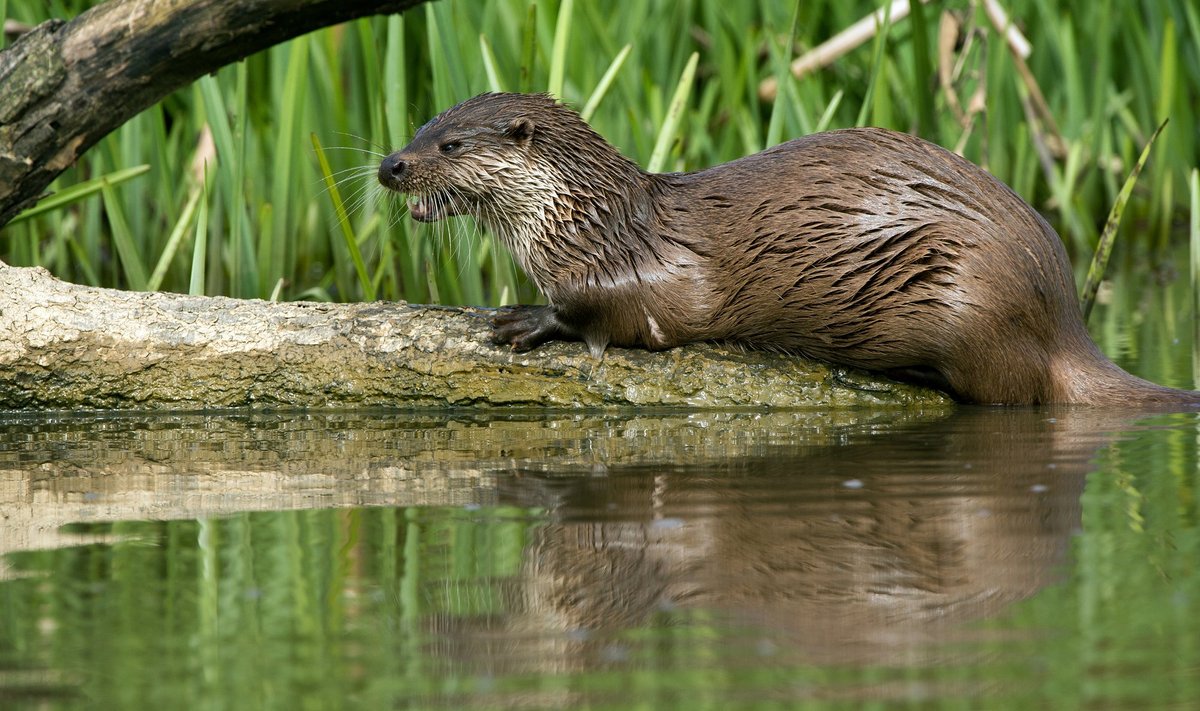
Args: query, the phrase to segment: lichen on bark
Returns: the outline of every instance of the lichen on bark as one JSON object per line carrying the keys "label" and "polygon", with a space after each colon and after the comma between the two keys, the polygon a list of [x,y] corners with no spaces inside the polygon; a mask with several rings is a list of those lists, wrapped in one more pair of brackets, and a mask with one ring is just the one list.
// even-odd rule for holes
{"label": "lichen on bark", "polygon": [[703,343],[662,352],[612,348],[598,361],[579,343],[555,343],[521,355],[489,343],[489,309],[436,307],[383,302],[351,304],[289,303],[111,290],[64,283],[42,269],[0,265],[0,409],[148,409],[412,407],[595,407],[775,408],[944,405],[948,401],[937,393],[842,371],[798,358]]}

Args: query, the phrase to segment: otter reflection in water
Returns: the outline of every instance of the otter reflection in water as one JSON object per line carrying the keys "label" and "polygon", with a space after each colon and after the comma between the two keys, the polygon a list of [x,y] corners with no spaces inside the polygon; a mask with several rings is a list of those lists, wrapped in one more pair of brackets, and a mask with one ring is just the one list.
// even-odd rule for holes
{"label": "otter reflection in water", "polygon": [[509,501],[548,508],[550,520],[526,547],[520,579],[511,581],[506,612],[474,622],[442,617],[436,625],[442,655],[498,666],[581,669],[601,663],[610,639],[596,633],[648,626],[662,610],[702,610],[705,617],[771,636],[792,655],[825,663],[871,663],[933,651],[925,642],[955,634],[961,623],[987,617],[1036,592],[1058,576],[1072,534],[1080,525],[1079,499],[1090,460],[1124,422],[1095,411],[1044,412],[961,409],[944,420],[860,432],[841,445],[764,448],[759,456],[702,466],[609,469],[605,474],[547,478],[527,469],[502,481]]}
{"label": "otter reflection in water", "polygon": [[503,310],[495,320],[494,340],[523,351],[555,339],[584,340],[598,357],[609,344],[662,349],[700,340],[727,341],[875,371],[939,388],[972,403],[1199,404],[1200,395],[1158,386],[1127,374],[1103,356],[1084,328],[1067,255],[1057,234],[1028,204],[986,171],[935,145],[905,134],[870,128],[827,132],[793,140],[735,161],[693,173],[647,174],[600,137],[575,112],[544,95],[483,94],[447,110],[421,128],[408,146],[384,159],[377,173],[382,186],[409,195],[410,215],[427,223],[456,215],[473,215],[501,240],[551,303]]}

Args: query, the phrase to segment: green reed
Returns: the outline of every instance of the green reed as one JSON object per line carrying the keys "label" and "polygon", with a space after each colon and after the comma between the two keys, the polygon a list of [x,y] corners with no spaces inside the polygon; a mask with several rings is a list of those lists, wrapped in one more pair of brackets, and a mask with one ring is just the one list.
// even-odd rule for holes
{"label": "green reed", "polygon": [[1191,292],[1192,294],[1193,358],[1192,389],[1200,388],[1200,170],[1192,169],[1189,179],[1189,200],[1190,206],[1189,235]]}
{"label": "green reed", "polygon": [[[929,3],[903,19],[888,18],[884,32],[823,69],[796,80],[785,71],[795,51],[812,48],[877,7],[872,1],[644,2],[622,4],[620,13],[594,0],[532,3],[527,0],[442,0],[398,16],[370,18],[327,29],[268,50],[175,93],[107,137],[52,186],[56,199],[0,230],[0,259],[16,265],[42,264],[63,278],[91,284],[267,298],[338,300],[385,299],[496,304],[537,298],[500,243],[465,218],[429,227],[410,223],[401,198],[379,190],[372,177],[381,155],[403,145],[421,123],[448,106],[487,89],[550,91],[587,112],[597,130],[640,164],[683,171],[709,166],[812,131],[868,123],[919,133],[987,167],[1056,223],[1077,261],[1090,259],[1109,210],[1147,140],[1162,119],[1170,119],[1127,206],[1118,260],[1159,261],[1186,217],[1189,173],[1200,161],[1200,10],[1185,0],[1163,2],[1008,0],[1003,5],[1031,43],[1027,81],[997,29],[963,0]],[[12,18],[27,22],[75,15],[90,3],[0,3]],[[946,11],[955,12],[966,31],[951,56],[939,51],[939,30]],[[780,98],[769,104],[757,98],[760,81],[776,77]],[[938,81],[944,58],[950,59],[949,84]],[[327,170],[313,147],[313,136],[323,148]],[[979,110],[966,120],[958,114],[972,105]],[[1033,109],[1044,95],[1048,116]],[[150,175],[130,176],[144,164]]]}

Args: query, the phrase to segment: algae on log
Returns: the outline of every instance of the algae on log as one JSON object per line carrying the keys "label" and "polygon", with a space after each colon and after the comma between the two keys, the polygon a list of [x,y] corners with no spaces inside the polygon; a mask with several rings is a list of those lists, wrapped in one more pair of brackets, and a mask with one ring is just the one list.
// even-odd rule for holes
{"label": "algae on log", "polygon": [[700,344],[661,352],[610,348],[602,360],[593,359],[581,344],[558,342],[521,355],[489,343],[488,309],[419,306],[384,302],[350,304],[286,303],[113,290],[75,285],[57,280],[42,268],[19,268],[0,264],[0,409],[141,409],[425,407],[524,405],[542,407],[690,406],[709,407],[913,406],[948,402],[937,393],[840,371],[798,358]]}

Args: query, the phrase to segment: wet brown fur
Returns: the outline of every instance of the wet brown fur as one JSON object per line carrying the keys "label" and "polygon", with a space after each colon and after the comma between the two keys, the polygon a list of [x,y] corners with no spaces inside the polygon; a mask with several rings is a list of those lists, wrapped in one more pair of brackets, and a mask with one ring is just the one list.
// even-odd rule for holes
{"label": "wet brown fur", "polygon": [[554,339],[585,340],[598,355],[608,344],[662,349],[700,340],[728,341],[880,372],[940,387],[962,401],[978,403],[1193,404],[1199,394],[1161,387],[1127,374],[1102,356],[1084,329],[1066,252],[1054,230],[1014,192],[982,169],[933,144],[896,132],[871,128],[834,131],[800,138],[744,158],[694,173],[648,174],[615,150],[573,111],[544,95],[484,94],[449,109],[423,127],[406,148],[388,157],[379,168],[380,182],[394,190],[421,197],[412,214],[429,221],[455,214],[473,214],[500,237],[551,304],[513,308],[496,317],[495,338],[522,351]]}

